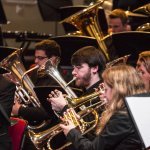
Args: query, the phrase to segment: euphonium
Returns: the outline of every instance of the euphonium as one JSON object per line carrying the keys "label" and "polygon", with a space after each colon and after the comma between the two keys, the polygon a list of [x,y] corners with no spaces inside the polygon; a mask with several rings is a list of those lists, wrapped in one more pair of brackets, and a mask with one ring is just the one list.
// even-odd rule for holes
{"label": "euphonium", "polygon": [[75,94],[71,88],[70,88],[61,75],[58,70],[57,67],[60,61],[60,60],[58,57],[55,63],[51,61],[51,59],[48,60],[45,65],[45,69],[46,73],[59,83],[60,86],[64,89],[67,94],[69,98],[77,98],[76,94]]}
{"label": "euphonium", "polygon": [[68,17],[60,22],[61,23],[65,23],[63,22],[69,23],[75,26],[78,30],[83,35],[94,37],[97,41],[100,48],[104,54],[107,60],[109,60],[109,55],[107,49],[107,47],[103,39],[104,37],[104,35],[98,22],[98,7],[103,4],[104,0],[100,0],[102,1],[98,1],[94,4],[89,6],[89,7],[82,10]]}
{"label": "euphonium", "polygon": [[[36,133],[31,130],[28,132],[31,139],[37,149],[41,149],[47,142],[47,148],[50,150],[59,150],[63,149],[71,144],[72,143],[67,142],[62,130],[59,125],[58,123],[57,125],[53,126],[53,127],[41,132],[37,133]],[[78,119],[74,113],[73,111],[66,112],[64,118],[68,118],[73,121],[74,124],[77,125],[77,126],[83,135],[89,132],[93,129],[94,129],[98,122],[99,117],[96,110],[97,109],[105,104],[105,102],[101,101],[91,106],[87,107],[79,112],[77,113],[81,116],[80,118],[82,119]],[[84,101],[82,96],[81,101],[79,97],[78,100],[78,105],[79,103],[81,104],[86,101],[92,100],[97,94],[97,96],[101,93],[99,92],[95,92],[91,94],[84,97],[85,99]],[[90,122],[85,122],[83,118],[90,114],[94,115],[94,119]],[[94,97],[92,96],[95,95]],[[93,108],[94,105],[94,110]]]}
{"label": "euphonium", "polygon": [[33,83],[32,82],[27,74],[22,62],[20,58],[22,51],[21,49],[18,49],[16,50],[5,58],[0,62],[0,67],[6,70],[11,73],[14,80],[15,80],[17,89],[16,91],[25,105],[31,104],[35,107],[39,107],[40,105],[40,103],[33,89],[34,87]]}

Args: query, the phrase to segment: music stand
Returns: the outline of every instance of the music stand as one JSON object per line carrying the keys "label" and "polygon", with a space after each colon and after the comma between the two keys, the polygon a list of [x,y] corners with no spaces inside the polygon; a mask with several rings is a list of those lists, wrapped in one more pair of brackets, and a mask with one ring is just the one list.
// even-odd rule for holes
{"label": "music stand", "polygon": [[51,38],[52,39],[56,41],[60,46],[62,51],[61,55],[61,59],[62,61],[60,63],[61,66],[71,66],[71,57],[75,51],[76,51],[81,48],[85,46],[96,46],[94,47],[98,48],[98,45],[96,39],[92,37],[82,36],[72,36],[67,35],[63,36],[59,36]]}
{"label": "music stand", "polygon": [[150,93],[144,93],[146,94],[133,95],[135,96],[127,97],[125,99],[125,103],[130,116],[137,131],[143,145],[143,148],[150,148],[150,129],[149,131],[150,123],[150,115],[149,117],[150,111],[149,107],[150,105]]}
{"label": "music stand", "polygon": [[47,100],[48,96],[50,93],[52,91],[56,89],[57,89],[63,92],[64,93],[66,92],[59,86],[37,86],[33,88],[35,89],[34,90],[41,104],[44,109],[48,114],[50,116],[55,116],[54,111],[52,109],[51,105]]}
{"label": "music stand", "polygon": [[126,55],[131,54],[131,55],[128,60],[128,62],[133,64],[134,66],[135,60],[136,62],[138,58],[138,54],[146,50],[150,50],[150,34],[149,32],[131,31],[132,32],[127,32],[115,33],[111,35],[106,37],[104,40],[106,43],[108,47],[109,52],[108,52],[111,57],[112,60],[123,56]]}
{"label": "music stand", "polygon": [[60,21],[61,17],[60,19],[60,13],[59,8],[65,6],[71,6],[73,5],[72,0],[54,0],[56,1],[52,0],[38,0],[38,7],[43,20],[46,21]]}
{"label": "music stand", "polygon": [[[36,86],[35,85],[34,90],[40,102],[44,109],[48,114],[48,115],[52,116],[51,115],[55,113],[53,111],[51,105],[47,100],[48,96],[50,93],[50,92],[55,90],[56,89],[60,91],[64,94],[67,94],[64,89],[60,86]],[[72,89],[77,95],[81,95],[82,91],[81,90],[76,88],[72,88]]]}
{"label": "music stand", "polygon": [[60,12],[59,8],[65,6],[71,6],[73,5],[72,0],[38,0],[38,7],[40,11],[40,13],[42,17],[43,21],[54,21],[55,23],[55,33],[57,36],[57,21],[60,21],[61,17],[60,16]]}

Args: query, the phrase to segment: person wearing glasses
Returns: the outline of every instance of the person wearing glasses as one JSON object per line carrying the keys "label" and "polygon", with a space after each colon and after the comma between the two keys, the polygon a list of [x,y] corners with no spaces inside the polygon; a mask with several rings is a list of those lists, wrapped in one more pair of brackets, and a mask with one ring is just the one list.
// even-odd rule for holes
{"label": "person wearing glasses", "polygon": [[[39,67],[39,68],[43,66],[44,64],[45,66],[46,61],[49,59],[51,59],[54,64],[59,56],[60,59],[61,55],[61,49],[57,42],[53,40],[44,40],[40,42],[39,42],[35,45],[35,49],[34,60],[35,64],[33,65],[38,65]],[[31,75],[31,78],[35,86],[39,86],[52,85],[57,85],[56,81],[49,76],[45,73],[44,69],[36,69],[38,70],[33,71]]]}
{"label": "person wearing glasses", "polygon": [[[39,65],[39,69],[33,70],[33,71],[30,75],[32,81],[35,86],[51,86],[58,85],[56,81],[46,74],[44,70],[40,69],[41,66],[45,65],[46,61],[49,59],[51,59],[53,63],[54,62],[57,60],[55,59],[61,56],[61,49],[58,43],[53,40],[43,40],[40,42],[36,43],[35,48],[34,60],[35,64],[32,66]],[[17,101],[16,101],[13,107],[12,113],[17,116],[21,117],[26,120],[27,120],[30,125],[34,125],[39,123],[39,124],[45,120],[48,121],[49,119],[51,126],[54,122],[54,125],[57,121],[57,120],[56,116],[51,115],[50,117],[47,112],[41,107],[40,108],[31,106],[25,107]],[[24,146],[24,150],[32,149],[32,150],[36,149],[29,139],[27,137]]]}
{"label": "person wearing glasses", "polygon": [[144,84],[148,92],[150,92],[150,51],[144,51],[140,53],[139,56],[136,67],[137,70],[140,74],[144,82]]}

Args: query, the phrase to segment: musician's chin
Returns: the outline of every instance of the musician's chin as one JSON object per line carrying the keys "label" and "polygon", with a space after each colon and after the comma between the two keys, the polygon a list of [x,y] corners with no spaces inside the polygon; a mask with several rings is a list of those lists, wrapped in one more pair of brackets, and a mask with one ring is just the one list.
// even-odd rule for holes
{"label": "musician's chin", "polygon": [[82,88],[83,86],[84,88],[84,84],[85,85],[83,81],[79,79],[76,79],[75,83],[76,87]]}

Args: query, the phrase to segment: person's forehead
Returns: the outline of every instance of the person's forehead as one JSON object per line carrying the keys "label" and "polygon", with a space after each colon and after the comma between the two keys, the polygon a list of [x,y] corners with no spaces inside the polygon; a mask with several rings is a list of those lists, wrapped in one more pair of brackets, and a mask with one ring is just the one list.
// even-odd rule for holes
{"label": "person's forehead", "polygon": [[108,22],[111,23],[122,23],[120,18],[111,18],[111,20],[110,18]]}
{"label": "person's forehead", "polygon": [[86,63],[79,63],[81,64],[77,64],[73,65],[74,67],[81,66],[90,66]]}
{"label": "person's forehead", "polygon": [[35,54],[45,55],[46,54],[44,50],[37,49],[39,50],[35,50]]}

